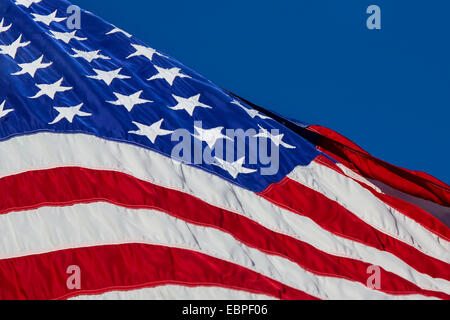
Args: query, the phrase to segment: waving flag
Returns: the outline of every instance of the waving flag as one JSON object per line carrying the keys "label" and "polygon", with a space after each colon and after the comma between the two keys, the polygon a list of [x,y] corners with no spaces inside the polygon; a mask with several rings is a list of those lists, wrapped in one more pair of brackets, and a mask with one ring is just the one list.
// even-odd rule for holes
{"label": "waving flag", "polygon": [[143,43],[128,33],[85,11],[81,11],[79,27],[73,26],[69,2],[58,0],[0,0],[0,299],[126,298],[245,299],[448,299],[450,292],[450,187],[428,175],[399,168],[376,159],[340,135],[326,128],[301,124],[260,108],[218,87],[186,66]]}

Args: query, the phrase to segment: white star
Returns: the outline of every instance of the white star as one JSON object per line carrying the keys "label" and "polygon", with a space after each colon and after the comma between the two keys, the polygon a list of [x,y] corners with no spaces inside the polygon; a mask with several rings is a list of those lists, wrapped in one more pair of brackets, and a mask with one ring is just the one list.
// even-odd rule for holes
{"label": "white star", "polygon": [[181,69],[176,67],[168,69],[162,68],[155,65],[154,67],[155,67],[159,73],[146,80],[151,81],[157,79],[163,79],[169,83],[171,87],[172,86],[174,81],[177,77],[186,78],[191,78],[191,77],[184,74],[180,73]]}
{"label": "white star", "polygon": [[198,134],[193,136],[198,139],[206,142],[210,149],[213,149],[214,145],[216,144],[217,140],[222,139],[232,140],[231,138],[227,136],[222,134],[222,129],[223,131],[224,127],[220,127],[209,129],[205,129],[198,127],[194,126],[194,127]]}
{"label": "white star", "polygon": [[92,114],[81,111],[80,110],[83,105],[83,103],[80,104],[76,106],[62,107],[54,107],[55,110],[59,113],[57,117],[51,122],[48,124],[54,124],[60,121],[65,118],[66,119],[71,123],[72,123],[75,116],[85,117],[89,116],[93,115]]}
{"label": "white star", "polygon": [[33,20],[37,22],[41,22],[48,26],[53,22],[61,22],[67,19],[67,17],[58,18],[56,17],[57,13],[57,10],[54,11],[54,12],[48,15],[40,15],[35,13],[31,13],[34,17],[34,19]]}
{"label": "white star", "polygon": [[31,97],[29,97],[33,99],[38,98],[44,95],[46,95],[52,99],[54,99],[56,93],[59,92],[64,92],[72,89],[72,87],[67,87],[61,86],[62,82],[63,82],[63,78],[61,78],[61,79],[51,84],[36,84],[36,85],[40,90],[35,96]]}
{"label": "white star", "polygon": [[129,79],[132,77],[128,76],[119,74],[122,69],[122,68],[110,71],[105,71],[97,69],[92,69],[98,74],[94,76],[87,76],[87,77],[98,80],[103,81],[108,85],[110,85],[114,79]]}
{"label": "white star", "polygon": [[20,47],[24,47],[30,44],[30,41],[21,43],[22,35],[20,35],[14,42],[9,45],[0,45],[0,54],[10,55],[14,60],[17,52],[17,51]]}
{"label": "white star", "polygon": [[18,64],[18,65],[21,69],[21,70],[15,73],[11,74],[12,75],[22,75],[27,73],[31,75],[30,76],[34,78],[35,74],[39,68],[40,69],[46,68],[52,65],[52,62],[46,63],[42,63],[43,58],[43,54],[41,57],[32,62],[28,63]]}
{"label": "white star", "polygon": [[110,31],[105,34],[108,35],[116,33],[122,33],[129,38],[133,37],[132,36],[132,35],[119,28],[114,26],[114,28]]}
{"label": "white star", "polygon": [[0,23],[0,33],[4,32],[9,30],[12,25],[12,23],[7,26],[4,26],[5,20],[4,22],[4,18],[3,18]]}
{"label": "white star", "polygon": [[247,174],[252,173],[257,171],[257,170],[244,167],[243,166],[245,158],[246,157],[243,157],[238,160],[234,162],[228,162],[218,158],[215,158],[216,163],[213,163],[213,165],[217,166],[228,172],[235,180],[239,174]]}
{"label": "white star", "polygon": [[26,7],[27,8],[29,8],[32,4],[41,2],[43,0],[15,0],[15,4],[18,5],[22,5]]}
{"label": "white star", "polygon": [[164,56],[155,50],[149,47],[144,46],[135,44],[131,44],[135,49],[136,51],[128,56],[127,59],[137,56],[143,56],[149,59],[150,60],[152,60],[154,54],[156,54],[162,56]]}
{"label": "white star", "polygon": [[199,107],[212,109],[212,107],[207,105],[200,102],[199,101],[200,97],[200,93],[196,95],[189,98],[185,98],[174,95],[173,94],[174,99],[178,102],[176,106],[170,107],[173,110],[184,110],[191,116],[192,116],[196,107]]}
{"label": "white star", "polygon": [[294,149],[297,147],[288,144],[282,141],[284,134],[274,135],[273,136],[270,132],[259,125],[257,126],[263,131],[259,133],[254,136],[254,137],[258,137],[270,139],[277,147],[280,145],[286,148],[290,149]]}
{"label": "white star", "polygon": [[172,131],[161,129],[162,121],[163,123],[164,119],[162,119],[157,122],[156,122],[149,126],[133,121],[133,124],[137,126],[140,129],[136,131],[129,131],[129,133],[138,135],[145,136],[153,143],[155,143],[157,137],[167,135],[172,133],[174,131]]}
{"label": "white star", "polygon": [[109,103],[116,105],[122,105],[130,112],[131,112],[135,105],[139,104],[150,103],[154,101],[143,99],[141,99],[140,96],[142,94],[143,90],[141,90],[137,92],[128,96],[113,92],[117,99],[116,101],[106,101]]}
{"label": "white star", "polygon": [[5,105],[6,101],[7,100],[3,101],[0,105],[0,119],[4,117],[9,113],[15,110],[13,109],[4,110]]}
{"label": "white star", "polygon": [[248,115],[252,118],[258,117],[262,119],[272,119],[269,117],[261,114],[261,113],[254,109],[247,108],[238,101],[237,100],[233,100],[235,101],[230,102],[238,106],[248,113]]}
{"label": "white star", "polygon": [[72,48],[72,50],[77,54],[71,55],[71,56],[75,58],[82,58],[89,62],[90,64],[93,60],[98,59],[104,59],[109,60],[112,58],[99,54],[100,50],[92,51],[85,51],[79,50]]}
{"label": "white star", "polygon": [[60,40],[67,44],[73,39],[75,39],[81,41],[87,40],[87,38],[82,38],[75,35],[77,31],[78,30],[75,30],[71,32],[59,32],[51,30],[49,31],[53,34],[51,34],[52,37],[58,40]]}

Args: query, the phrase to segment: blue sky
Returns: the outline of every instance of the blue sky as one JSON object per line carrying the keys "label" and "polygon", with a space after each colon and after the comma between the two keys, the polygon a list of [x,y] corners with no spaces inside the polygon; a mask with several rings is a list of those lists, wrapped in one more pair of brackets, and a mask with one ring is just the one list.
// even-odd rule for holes
{"label": "blue sky", "polygon": [[[168,1],[138,0],[117,1],[105,0],[71,0],[76,4],[133,34],[153,47],[177,59],[219,85],[261,106],[306,123],[326,126],[343,134],[377,157],[408,169],[424,171],[450,184],[450,125],[450,24],[450,0],[423,1],[411,0],[347,0],[343,1],[329,0],[229,0],[225,1],[197,0],[172,0]],[[382,30],[367,30],[366,25],[366,8],[373,3],[381,8]]]}

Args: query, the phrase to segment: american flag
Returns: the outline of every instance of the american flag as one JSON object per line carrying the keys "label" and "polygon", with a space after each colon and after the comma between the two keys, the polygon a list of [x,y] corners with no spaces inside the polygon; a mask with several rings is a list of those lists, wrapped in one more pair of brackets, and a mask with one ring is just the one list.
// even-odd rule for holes
{"label": "american flag", "polygon": [[[302,124],[260,108],[220,88],[194,71],[89,12],[80,10],[80,28],[71,27],[70,3],[62,0],[0,0],[0,299],[11,299],[322,299],[448,299],[450,292],[450,187],[427,174],[399,168],[375,158],[344,137],[327,128]],[[218,143],[236,142],[231,149],[237,150],[237,140],[226,134],[230,129],[256,133],[243,141],[246,152],[231,159],[219,153]],[[213,161],[197,161],[195,151],[187,159],[185,149],[178,159],[173,153],[181,141],[173,135],[183,131],[192,139],[190,148],[210,152]],[[270,156],[277,154],[277,171],[271,174],[262,174],[269,165],[259,152],[264,144],[271,148]],[[258,141],[258,151],[250,149],[251,137]]]}

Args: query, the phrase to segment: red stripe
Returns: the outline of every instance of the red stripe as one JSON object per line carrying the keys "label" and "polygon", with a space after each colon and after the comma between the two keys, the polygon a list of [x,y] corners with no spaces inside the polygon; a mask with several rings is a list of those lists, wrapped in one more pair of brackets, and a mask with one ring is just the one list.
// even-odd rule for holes
{"label": "red stripe", "polygon": [[317,192],[289,178],[286,178],[278,184],[274,184],[261,195],[270,201],[289,210],[308,217],[312,219],[323,228],[333,233],[352,240],[392,253],[419,271],[430,275],[437,278],[450,279],[450,265],[444,262],[424,254],[416,249],[375,229],[361,220],[351,212],[336,202]]}
{"label": "red stripe", "polygon": [[[122,245],[101,246],[71,249],[42,254],[10,259],[0,261],[0,299],[62,299],[85,294],[98,294],[115,290],[127,290],[171,284],[178,284],[190,286],[206,285],[237,289],[271,296],[281,299],[316,299],[309,295],[237,265],[199,253],[187,250],[167,247],[139,244],[126,244]],[[81,289],[70,290],[66,284],[68,276],[67,268],[72,265],[80,266],[81,284]]]}
{"label": "red stripe", "polygon": [[[69,168],[65,167],[46,170],[28,172],[0,179],[0,194],[8,194],[7,200],[0,203],[0,212],[5,213],[14,210],[21,210],[35,208],[46,205],[65,205],[77,203],[85,203],[100,200],[131,208],[141,208],[156,209],[195,224],[213,227],[231,234],[245,244],[270,254],[275,254],[289,259],[295,262],[305,269],[320,275],[333,276],[358,281],[366,285],[369,264],[356,260],[329,255],[305,243],[285,235],[274,232],[240,215],[210,205],[194,197],[184,193],[151,184],[122,173],[110,171],[102,171],[79,168]],[[449,298],[439,293],[425,291],[392,273],[382,270],[383,283],[382,290],[386,292],[401,294],[416,293],[444,298]]]}
{"label": "red stripe", "polygon": [[450,206],[450,186],[426,173],[404,169],[390,164],[374,157],[369,154],[344,137],[329,129],[319,126],[309,126],[309,130],[319,133],[321,137],[317,143],[318,148],[338,161],[367,178],[375,179],[403,192],[425,199],[435,202],[444,206]]}

